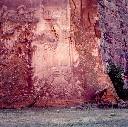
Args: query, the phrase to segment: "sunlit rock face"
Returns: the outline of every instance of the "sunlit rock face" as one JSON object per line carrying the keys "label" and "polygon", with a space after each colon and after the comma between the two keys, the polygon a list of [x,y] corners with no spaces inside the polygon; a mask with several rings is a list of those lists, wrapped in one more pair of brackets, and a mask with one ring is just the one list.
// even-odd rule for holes
{"label": "sunlit rock face", "polygon": [[[31,43],[37,47],[34,53],[32,61],[32,64],[34,68],[34,75],[33,77],[35,89],[41,94],[44,93],[39,99],[36,104],[37,105],[53,105],[58,106],[70,105],[80,103],[84,101],[82,94],[83,94],[84,90],[80,85],[80,81],[75,77],[74,78],[73,69],[78,67],[79,63],[79,54],[75,47],[75,43],[70,41],[70,5],[68,0],[56,1],[55,0],[51,2],[45,1],[44,2],[39,11],[40,15],[39,19],[40,19],[39,23],[37,25],[37,29],[36,33],[38,37],[43,37]],[[46,91],[45,93],[43,92]]]}
{"label": "sunlit rock face", "polygon": [[[2,1],[8,8],[2,6],[1,12],[1,16],[4,20],[1,24],[1,32],[2,34],[1,39],[1,43],[6,47],[9,52],[7,55],[7,59],[12,60],[18,58],[16,62],[20,63],[24,62],[26,67],[22,68],[23,70],[23,77],[18,79],[18,80],[22,81],[26,80],[25,85],[21,83],[21,84],[17,86],[14,82],[14,88],[20,91],[20,85],[23,86],[22,91],[26,90],[25,97],[29,95],[32,101],[23,100],[21,95],[19,99],[14,104],[18,103],[20,107],[20,101],[25,103],[24,106],[29,106],[33,105],[38,106],[69,106],[84,103],[82,102],[95,100],[95,94],[97,91],[101,91],[106,88],[108,92],[104,100],[114,102],[116,101],[116,95],[110,80],[106,73],[103,65],[99,47],[100,43],[101,33],[98,20],[99,20],[98,11],[98,5],[97,1],[90,1],[86,0],[83,2],[75,0],[74,1],[64,0],[50,0],[37,1],[39,0],[22,1],[22,4],[26,3],[26,5],[19,6],[21,1],[15,3],[9,4],[10,1]],[[13,103],[13,101],[8,103],[4,102],[3,99],[8,93],[0,95],[1,99],[0,101],[4,106],[9,105],[16,107]],[[12,93],[12,89],[9,89],[10,96]],[[27,76],[29,77],[27,79],[23,78]],[[5,58],[4,60],[8,62]],[[3,60],[3,57],[0,58]],[[6,11],[3,13],[2,11]],[[26,105],[26,101],[28,102]],[[11,16],[7,15],[10,14]]]}

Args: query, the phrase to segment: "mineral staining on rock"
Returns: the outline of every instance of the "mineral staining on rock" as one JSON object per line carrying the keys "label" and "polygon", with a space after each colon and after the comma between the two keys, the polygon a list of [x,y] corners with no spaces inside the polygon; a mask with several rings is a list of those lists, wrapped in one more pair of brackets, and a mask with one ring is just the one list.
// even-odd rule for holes
{"label": "mineral staining on rock", "polygon": [[34,38],[34,30],[38,21],[39,20],[32,15],[30,14],[34,13],[30,10],[26,10],[28,9],[24,6],[20,6],[15,10],[10,10],[5,6],[4,5],[1,9],[1,19],[1,25],[0,52],[0,107],[12,108],[15,107],[24,107],[29,105],[35,97],[35,91],[33,86],[32,85],[31,75],[32,75],[31,63],[32,55],[34,50],[34,46],[31,45],[31,43]]}
{"label": "mineral staining on rock", "polygon": [[[102,60],[100,52],[100,47],[99,49],[100,41],[99,39],[101,35],[100,29],[98,25],[99,24],[98,5],[97,1],[86,1],[82,2],[82,4],[76,0],[77,1],[72,2],[71,7],[71,28],[74,27],[75,24],[76,28],[75,33],[73,30],[74,36],[75,44],[80,56],[80,63],[77,69],[79,76],[83,78],[81,81],[83,81],[83,85],[84,89],[86,92],[85,98],[88,100],[93,98],[92,95],[94,95],[94,91],[99,89],[103,89],[102,90],[106,87],[108,87],[109,95],[107,98],[114,101],[115,100],[113,96],[114,96],[112,91],[113,87],[111,82],[109,78],[105,73],[105,71]],[[78,9],[81,8],[81,10]]]}
{"label": "mineral staining on rock", "polygon": [[[45,95],[41,96],[37,102],[36,105],[58,105],[62,106],[65,105],[69,105],[72,103],[78,103],[82,101],[82,95],[83,89],[80,85],[80,81],[73,76],[73,68],[78,66],[79,62],[79,54],[75,48],[75,44],[70,42],[70,8],[69,1],[64,2],[63,0],[62,1],[63,4],[59,4],[58,6],[53,5],[54,2],[59,2],[55,1],[52,3],[47,4],[45,2],[44,4],[40,10],[41,12],[39,25],[38,23],[37,28],[37,33],[38,37],[43,35],[43,39],[37,40],[32,43],[37,46],[37,49],[33,57],[32,63],[34,67],[34,76],[33,78],[37,77],[37,80],[34,85],[36,89],[42,94],[46,88],[44,88],[49,86],[49,90],[44,93]],[[47,84],[48,86],[45,85]]]}
{"label": "mineral staining on rock", "polygon": [[[19,83],[14,81],[14,84],[10,84],[10,82],[3,81],[2,77],[0,80],[1,85],[0,90],[1,90],[0,97],[0,107],[7,107],[28,106],[32,105],[41,106],[68,106],[78,104],[95,99],[95,92],[99,90],[107,88],[107,95],[103,100],[108,101],[116,102],[116,95],[113,87],[110,80],[105,72],[100,53],[100,49],[99,49],[101,33],[99,25],[98,6],[97,1],[89,1],[87,0],[83,2],[75,0],[60,0],[62,1],[55,0],[49,1],[45,0],[39,4],[32,0],[30,7],[22,5],[16,8],[11,4],[11,10],[5,6],[2,7],[1,12],[1,40],[0,44],[4,46],[0,50],[2,52],[4,48],[9,52],[0,56],[1,61],[5,62],[9,65],[11,60],[13,63],[12,68],[16,63],[17,67],[16,71],[19,72],[19,69],[23,71],[22,76],[17,74]],[[10,95],[14,98],[8,102],[3,98],[9,98]],[[25,97],[30,96],[30,101],[23,99],[24,94]],[[18,94],[18,95],[13,92],[13,88]],[[2,64],[3,73],[5,68]],[[13,79],[11,72],[9,76]],[[17,96],[20,97],[16,100]],[[23,66],[25,68],[20,68]],[[7,87],[4,86],[5,83]]]}

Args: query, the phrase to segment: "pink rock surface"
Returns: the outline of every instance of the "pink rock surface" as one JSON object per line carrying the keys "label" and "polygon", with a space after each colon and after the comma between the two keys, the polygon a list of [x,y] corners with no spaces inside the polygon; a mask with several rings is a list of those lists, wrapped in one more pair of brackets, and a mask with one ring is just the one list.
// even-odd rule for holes
{"label": "pink rock surface", "polygon": [[[31,9],[22,6],[18,7],[18,13],[14,16],[19,17],[12,21],[5,20],[2,26],[3,36],[2,34],[1,40],[5,45],[11,52],[8,56],[11,62],[13,59],[18,57],[18,61],[14,63],[18,64],[20,69],[21,69],[20,65],[24,64],[24,62],[27,62],[24,69],[29,69],[27,74],[25,70],[21,75],[30,77],[26,79],[19,75],[19,81],[23,80],[22,81],[26,83],[20,85],[15,83],[14,87],[7,92],[5,88],[5,93],[2,84],[0,88],[1,92],[0,107],[18,107],[34,105],[37,106],[70,106],[82,103],[86,101],[91,101],[95,100],[95,92],[98,90],[102,90],[107,87],[107,95],[101,100],[116,102],[116,94],[112,84],[108,76],[105,71],[101,56],[99,47],[100,41],[100,30],[99,26],[96,26],[96,21],[97,23],[99,17],[97,16],[98,12],[97,1],[90,1],[86,0],[81,7],[80,1],[74,0],[74,3],[69,3],[69,0],[64,1],[64,0],[59,1],[55,0],[51,1],[44,0],[44,2],[37,7],[35,7],[35,11],[29,11],[34,9]],[[10,103],[6,100],[4,103],[3,98],[4,98],[3,93],[10,99]],[[5,17],[9,17],[6,14],[7,11],[14,14],[17,11],[11,11],[5,9]],[[7,36],[4,36],[4,33],[9,32],[11,28],[13,30],[12,34],[8,34]],[[32,0],[31,5],[37,4]],[[18,30],[16,26],[21,26]],[[35,22],[37,18],[39,21]],[[11,5],[12,8],[15,5]],[[80,12],[80,6],[82,10]],[[3,19],[4,15],[1,15]],[[6,59],[5,62],[9,62]],[[17,23],[18,18],[19,20]]]}

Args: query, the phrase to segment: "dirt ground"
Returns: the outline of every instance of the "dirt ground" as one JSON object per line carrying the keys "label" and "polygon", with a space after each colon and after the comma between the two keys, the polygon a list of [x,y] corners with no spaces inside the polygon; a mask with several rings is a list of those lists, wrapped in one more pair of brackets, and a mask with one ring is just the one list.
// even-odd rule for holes
{"label": "dirt ground", "polygon": [[39,108],[13,109],[0,109],[0,127],[128,127],[128,110],[126,109],[94,109],[96,108],[88,109],[83,109],[77,108],[71,107],[73,108]]}

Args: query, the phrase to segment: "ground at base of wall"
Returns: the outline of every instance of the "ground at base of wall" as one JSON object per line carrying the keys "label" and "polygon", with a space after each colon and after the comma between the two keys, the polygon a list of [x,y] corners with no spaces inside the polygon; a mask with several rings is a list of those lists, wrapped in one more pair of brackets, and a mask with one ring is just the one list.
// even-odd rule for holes
{"label": "ground at base of wall", "polygon": [[0,109],[0,126],[3,127],[128,127],[128,113],[127,109],[109,109],[105,110],[101,109],[95,109],[77,110],[72,107],[72,108],[29,108],[19,109]]}

